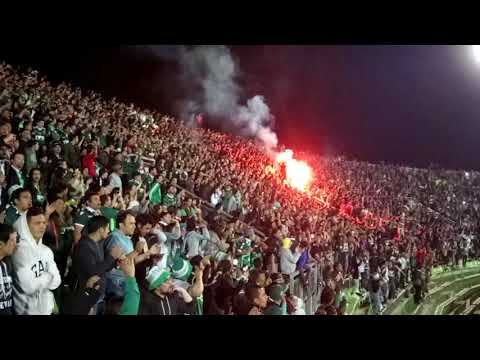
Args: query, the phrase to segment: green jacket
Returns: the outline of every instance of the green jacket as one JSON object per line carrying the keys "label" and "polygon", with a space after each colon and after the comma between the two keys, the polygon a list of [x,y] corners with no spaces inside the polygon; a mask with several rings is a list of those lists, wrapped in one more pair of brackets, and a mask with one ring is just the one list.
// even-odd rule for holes
{"label": "green jacket", "polygon": [[162,202],[162,204],[166,206],[176,206],[177,202],[176,196],[172,194],[168,193],[163,197]]}
{"label": "green jacket", "polygon": [[119,315],[138,315],[139,308],[140,302],[140,292],[135,277],[128,277],[125,282],[125,286],[124,299],[122,306],[120,310]]}
{"label": "green jacket", "polygon": [[45,143],[47,130],[45,128],[41,128],[35,127],[32,132],[33,138],[35,141],[42,145],[46,144]]}

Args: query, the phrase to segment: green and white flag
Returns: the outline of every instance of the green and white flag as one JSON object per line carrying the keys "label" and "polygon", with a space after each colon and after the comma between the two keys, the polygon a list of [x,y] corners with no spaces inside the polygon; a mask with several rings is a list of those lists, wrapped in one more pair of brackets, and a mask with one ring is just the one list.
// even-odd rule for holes
{"label": "green and white flag", "polygon": [[156,205],[161,203],[162,198],[160,184],[158,183],[156,183],[151,189],[149,192],[149,197],[150,203]]}

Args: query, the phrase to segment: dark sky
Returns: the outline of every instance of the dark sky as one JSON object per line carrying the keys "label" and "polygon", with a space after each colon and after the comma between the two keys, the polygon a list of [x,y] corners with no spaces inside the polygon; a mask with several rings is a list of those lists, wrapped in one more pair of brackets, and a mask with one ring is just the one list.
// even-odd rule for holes
{"label": "dark sky", "polygon": [[[263,94],[276,118],[276,128],[281,142],[295,149],[304,148],[321,153],[340,153],[359,159],[425,166],[433,162],[449,168],[480,169],[480,143],[477,139],[480,131],[480,64],[474,62],[469,46],[444,46],[432,45],[400,46],[392,45],[360,46],[276,46],[231,46],[232,51],[239,61],[242,72],[241,82],[247,96]],[[78,85],[145,106],[154,105],[167,112],[173,111],[173,100],[183,94],[175,79],[175,65],[161,63],[155,59],[134,57],[122,48],[85,49],[60,47],[47,49],[38,47],[26,49],[1,49],[0,57],[12,63],[29,63],[43,71],[56,80],[68,80]]]}

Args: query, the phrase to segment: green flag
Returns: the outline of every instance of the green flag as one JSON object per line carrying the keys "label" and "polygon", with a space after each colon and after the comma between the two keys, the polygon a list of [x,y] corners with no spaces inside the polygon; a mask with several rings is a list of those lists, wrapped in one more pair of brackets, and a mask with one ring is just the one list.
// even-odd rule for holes
{"label": "green flag", "polygon": [[150,203],[156,205],[161,203],[161,199],[162,199],[160,184],[158,183],[156,183],[151,189],[148,196],[149,196]]}

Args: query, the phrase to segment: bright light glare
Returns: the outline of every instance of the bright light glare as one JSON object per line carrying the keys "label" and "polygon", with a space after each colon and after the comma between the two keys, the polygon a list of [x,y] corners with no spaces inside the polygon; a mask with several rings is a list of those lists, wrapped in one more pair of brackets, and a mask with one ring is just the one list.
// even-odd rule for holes
{"label": "bright light glare", "polygon": [[302,161],[294,159],[292,150],[287,150],[277,155],[276,161],[280,164],[284,163],[286,167],[286,181],[289,185],[298,190],[302,191],[306,191],[309,186],[312,180],[312,171],[308,164]]}
{"label": "bright light glare", "polygon": [[472,45],[473,54],[475,59],[479,64],[480,62],[480,45]]}

